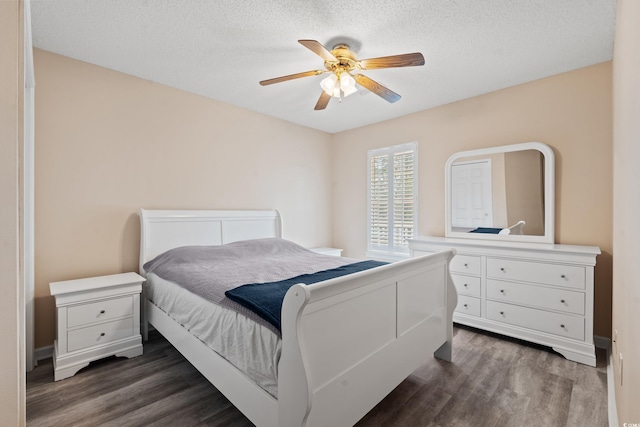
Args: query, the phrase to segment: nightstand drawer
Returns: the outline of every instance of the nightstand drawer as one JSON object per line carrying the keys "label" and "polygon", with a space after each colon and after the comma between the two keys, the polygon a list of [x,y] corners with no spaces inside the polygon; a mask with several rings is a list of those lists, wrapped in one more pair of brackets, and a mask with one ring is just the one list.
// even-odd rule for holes
{"label": "nightstand drawer", "polygon": [[457,290],[459,294],[475,296],[480,298],[481,290],[480,292],[481,285],[481,281],[480,277],[474,276],[459,275],[457,274],[451,274],[452,279]]}
{"label": "nightstand drawer", "polygon": [[456,312],[475,316],[480,317],[481,312],[480,303],[480,299],[463,295],[458,295],[458,303],[455,310]]}
{"label": "nightstand drawer", "polygon": [[503,280],[514,280],[581,289],[585,289],[585,268],[577,266],[557,264],[542,263],[494,258],[487,258],[487,277]]}
{"label": "nightstand drawer", "polygon": [[478,256],[461,255],[457,255],[452,258],[450,265],[450,270],[451,272],[480,275],[481,271],[481,258]]}
{"label": "nightstand drawer", "polygon": [[72,328],[84,325],[88,325],[98,322],[104,322],[119,318],[130,316],[133,314],[133,300],[131,296],[124,297],[100,301],[81,305],[71,306],[68,308],[67,327]]}
{"label": "nightstand drawer", "polygon": [[585,321],[584,317],[573,316],[549,312],[526,307],[500,303],[492,301],[486,301],[486,307],[487,311],[486,318],[493,320],[557,335],[579,340],[585,340]]}
{"label": "nightstand drawer", "polygon": [[124,319],[118,320],[84,328],[68,331],[67,336],[68,341],[67,348],[69,352],[104,344],[121,339],[133,336],[133,321],[132,317]]}
{"label": "nightstand drawer", "polygon": [[507,282],[487,279],[487,298],[503,302],[507,302],[561,311],[576,314],[584,315],[585,311],[585,294],[581,292],[530,285],[519,283]]}

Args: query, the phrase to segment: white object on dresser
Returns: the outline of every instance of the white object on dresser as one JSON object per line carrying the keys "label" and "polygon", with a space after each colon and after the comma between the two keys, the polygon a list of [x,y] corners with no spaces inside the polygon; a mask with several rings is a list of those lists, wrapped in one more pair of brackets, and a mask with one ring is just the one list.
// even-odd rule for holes
{"label": "white object on dresser", "polygon": [[140,295],[144,278],[136,273],[132,272],[112,275],[50,283],[50,291],[56,302],[57,338],[54,344],[54,380],[58,381],[72,376],[92,361],[113,355],[131,358],[142,354],[143,350],[140,329]]}
{"label": "white object on dresser", "polygon": [[335,256],[340,257],[342,253],[342,249],[327,247],[317,247],[315,248],[310,248],[311,251],[321,254]]}
{"label": "white object on dresser", "polygon": [[591,246],[484,241],[431,237],[423,237],[409,241],[412,257],[440,251],[444,249],[455,249],[457,254],[450,263],[451,275],[459,295],[456,310],[453,318],[454,322],[549,346],[568,359],[592,366],[596,366],[595,349],[593,335],[594,267],[600,248]]}

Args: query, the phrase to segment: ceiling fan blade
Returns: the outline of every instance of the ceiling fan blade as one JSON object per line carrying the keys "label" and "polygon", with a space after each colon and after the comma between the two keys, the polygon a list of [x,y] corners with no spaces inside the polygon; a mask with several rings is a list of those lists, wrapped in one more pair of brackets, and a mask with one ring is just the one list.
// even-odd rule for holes
{"label": "ceiling fan blade", "polygon": [[360,68],[366,70],[397,67],[418,66],[424,65],[425,61],[423,55],[417,52],[415,53],[404,54],[360,60],[359,62]]}
{"label": "ceiling fan blade", "polygon": [[338,59],[328,50],[321,44],[315,40],[298,40],[298,42],[312,51],[321,57],[326,61],[338,61]]}
{"label": "ceiling fan blade", "polygon": [[314,108],[314,110],[324,110],[327,106],[331,98],[331,95],[329,95],[323,90]]}
{"label": "ceiling fan blade", "polygon": [[401,97],[400,95],[392,91],[384,86],[362,74],[357,74],[353,76],[357,83],[391,103],[398,101]]}
{"label": "ceiling fan blade", "polygon": [[322,70],[314,70],[312,71],[303,72],[284,76],[271,79],[260,81],[259,83],[264,86],[272,84],[286,81],[300,78],[305,77],[318,75],[326,72]]}

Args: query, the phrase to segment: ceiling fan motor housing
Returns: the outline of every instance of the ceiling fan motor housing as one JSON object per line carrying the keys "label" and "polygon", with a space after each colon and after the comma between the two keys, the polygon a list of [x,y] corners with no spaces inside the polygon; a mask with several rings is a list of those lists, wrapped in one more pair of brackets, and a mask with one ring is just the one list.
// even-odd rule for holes
{"label": "ceiling fan motor housing", "polygon": [[325,61],[325,68],[332,72],[348,72],[356,68],[357,65],[357,61],[355,53],[351,51],[348,45],[344,44],[337,44],[330,52],[338,61]]}

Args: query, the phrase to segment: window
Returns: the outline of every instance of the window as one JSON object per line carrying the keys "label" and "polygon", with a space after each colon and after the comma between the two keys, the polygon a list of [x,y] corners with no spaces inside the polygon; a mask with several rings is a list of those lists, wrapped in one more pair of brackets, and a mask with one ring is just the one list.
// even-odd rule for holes
{"label": "window", "polygon": [[407,240],[417,235],[417,143],[408,143],[403,145],[368,151],[368,251],[378,254],[382,252],[391,255],[398,255],[407,256],[409,252]]}

